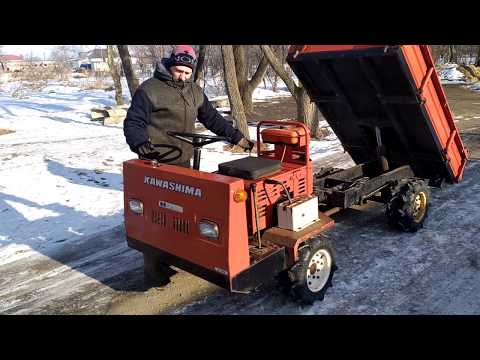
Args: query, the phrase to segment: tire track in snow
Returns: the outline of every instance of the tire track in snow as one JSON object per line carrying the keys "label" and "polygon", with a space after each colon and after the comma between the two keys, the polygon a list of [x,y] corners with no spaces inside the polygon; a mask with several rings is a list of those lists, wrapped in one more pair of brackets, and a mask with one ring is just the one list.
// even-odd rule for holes
{"label": "tire track in snow", "polygon": [[111,287],[116,282],[115,278],[144,266],[140,254],[128,248],[125,240],[123,227],[117,227],[98,234],[80,239],[73,244],[56,249],[53,253],[37,254],[21,261],[16,261],[3,266],[4,281],[0,284],[0,312],[10,314],[75,313],[105,313],[116,290]]}

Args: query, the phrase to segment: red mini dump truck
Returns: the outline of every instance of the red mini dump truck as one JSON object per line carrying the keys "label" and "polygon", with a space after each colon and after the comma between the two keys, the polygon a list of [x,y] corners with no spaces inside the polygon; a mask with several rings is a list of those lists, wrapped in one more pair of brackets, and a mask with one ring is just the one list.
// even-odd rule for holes
{"label": "red mini dump truck", "polygon": [[[159,149],[168,149],[156,160],[129,160],[124,163],[125,222],[128,245],[144,253],[146,276],[160,284],[168,284],[170,264],[234,292],[249,292],[275,276],[284,290],[300,301],[310,303],[323,298],[336,269],[333,245],[321,235],[335,225],[331,215],[343,209],[370,201],[385,203],[388,224],[403,231],[416,231],[423,226],[429,207],[429,186],[439,186],[443,181],[456,182],[461,180],[468,155],[460,138],[427,47],[410,45],[297,45],[290,48],[287,61],[357,165],[349,169],[325,168],[313,174],[309,151],[310,135],[307,126],[297,121],[260,121],[257,126],[257,157],[250,156],[220,164],[217,171],[210,173],[199,171],[201,146],[226,138],[197,134],[168,132],[171,136],[189,143],[195,148],[193,170],[165,164],[176,158],[172,153],[181,150],[160,144]],[[271,150],[262,150],[262,143],[272,144]]]}

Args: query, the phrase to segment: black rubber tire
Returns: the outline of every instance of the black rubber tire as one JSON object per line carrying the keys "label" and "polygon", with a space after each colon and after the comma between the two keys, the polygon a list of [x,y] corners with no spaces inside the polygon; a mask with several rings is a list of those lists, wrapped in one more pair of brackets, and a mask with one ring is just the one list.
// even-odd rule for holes
{"label": "black rubber tire", "polygon": [[[422,228],[428,214],[430,195],[430,190],[425,180],[413,178],[415,179],[403,179],[392,189],[390,198],[386,204],[386,215],[389,225],[394,228],[407,232],[415,232],[421,228]],[[419,219],[415,215],[415,200],[418,195],[425,196],[425,204],[421,206],[420,210],[422,215]]]}
{"label": "black rubber tire", "polygon": [[148,253],[144,253],[144,276],[145,282],[148,286],[157,287],[161,287],[166,285],[170,283],[170,277],[171,269],[169,265],[159,260],[159,259],[156,255]]}
{"label": "black rubber tire", "polygon": [[[323,300],[327,289],[332,286],[333,275],[337,267],[335,263],[335,256],[333,248],[329,242],[324,237],[317,237],[307,241],[299,250],[299,261],[288,270],[281,272],[277,278],[281,289],[295,300],[301,303],[310,305],[319,300]],[[308,264],[315,253],[322,249],[327,250],[330,255],[332,262],[329,276],[323,288],[316,292],[312,292],[307,285],[307,276],[306,276]]]}

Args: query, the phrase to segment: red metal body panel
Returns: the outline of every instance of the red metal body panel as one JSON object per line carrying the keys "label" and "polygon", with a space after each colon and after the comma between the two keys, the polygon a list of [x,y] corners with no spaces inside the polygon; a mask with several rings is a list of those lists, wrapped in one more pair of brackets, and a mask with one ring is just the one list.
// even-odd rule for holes
{"label": "red metal body panel", "polygon": [[456,182],[461,181],[468,156],[467,152],[460,137],[459,131],[454,122],[453,116],[436,70],[434,64],[429,48],[425,45],[402,45],[401,48],[416,84],[423,99],[426,108],[437,136],[451,166]]}
{"label": "red metal body panel", "polygon": [[[244,183],[241,179],[163,164],[153,168],[148,161],[137,160],[124,161],[125,222],[127,235],[154,247],[175,255],[193,263],[223,274],[231,278],[250,265],[249,260],[245,202],[237,203],[232,199],[235,190],[244,188]],[[219,240],[211,240],[201,237],[198,231],[198,222],[203,219],[211,220],[218,224],[220,231]],[[140,199],[144,204],[144,215],[138,215],[129,210],[128,199]],[[201,196],[190,195],[179,191],[173,191],[175,184],[186,185],[201,190]],[[182,207],[184,212],[173,211],[159,206],[159,200]]]}
{"label": "red metal body panel", "polygon": [[258,212],[259,212],[259,226],[260,230],[270,227],[273,221],[274,208],[279,199],[285,195],[283,189],[280,185],[270,184],[265,184],[264,181],[266,178],[283,182],[288,191],[292,193],[294,198],[308,193],[308,188],[306,178],[308,172],[305,166],[293,164],[283,163],[280,171],[276,174],[254,180],[245,180],[245,189],[248,193],[247,212],[249,234],[253,234],[257,229],[256,225],[253,198],[253,194],[251,184],[257,183],[256,191]]}
{"label": "red metal body panel", "polygon": [[293,53],[297,51],[301,53],[318,52],[325,52],[344,51],[359,50],[377,47],[385,45],[292,45],[289,49],[288,53]]}

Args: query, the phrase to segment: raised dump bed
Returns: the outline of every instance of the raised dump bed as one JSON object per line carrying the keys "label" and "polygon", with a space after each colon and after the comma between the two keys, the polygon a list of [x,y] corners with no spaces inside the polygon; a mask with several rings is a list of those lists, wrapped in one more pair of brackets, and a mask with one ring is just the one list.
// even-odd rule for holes
{"label": "raised dump bed", "polygon": [[315,102],[346,150],[358,165],[378,159],[379,141],[384,147],[384,154],[391,169],[410,164],[416,176],[437,180],[445,179],[451,182],[459,182],[462,178],[468,155],[460,137],[434,65],[430,51],[426,45],[295,45],[290,48],[287,60],[293,70],[307,90],[311,98]]}

